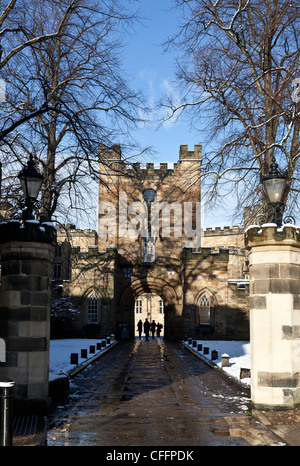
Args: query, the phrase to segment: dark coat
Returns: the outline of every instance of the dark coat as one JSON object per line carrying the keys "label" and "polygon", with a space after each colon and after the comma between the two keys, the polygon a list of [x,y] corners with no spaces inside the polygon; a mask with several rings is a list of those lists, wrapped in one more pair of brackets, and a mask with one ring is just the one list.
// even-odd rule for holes
{"label": "dark coat", "polygon": [[151,332],[155,332],[156,325],[155,322],[153,322],[150,324],[150,328]]}
{"label": "dark coat", "polygon": [[150,324],[148,320],[144,322],[144,331],[145,333],[149,332],[150,326]]}

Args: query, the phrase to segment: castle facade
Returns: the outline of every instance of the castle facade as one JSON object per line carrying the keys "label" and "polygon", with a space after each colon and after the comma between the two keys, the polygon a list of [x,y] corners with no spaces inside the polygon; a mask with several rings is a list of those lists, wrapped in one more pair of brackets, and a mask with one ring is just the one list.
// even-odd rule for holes
{"label": "castle facade", "polygon": [[73,331],[79,334],[85,329],[94,327],[102,337],[113,334],[118,338],[131,338],[137,335],[137,322],[146,318],[163,324],[163,335],[170,339],[179,339],[185,336],[216,339],[249,339],[249,326],[247,258],[244,248],[244,230],[239,227],[201,230],[201,170],[202,148],[196,144],[191,152],[187,146],[180,146],[179,159],[171,170],[165,162],[156,167],[152,164],[128,166],[122,159],[119,145],[107,152],[102,148],[99,180],[98,231],[78,230],[71,225],[58,229],[58,244],[54,267],[54,284],[62,287],[64,295],[69,296],[80,311],[80,315],[73,324]]}

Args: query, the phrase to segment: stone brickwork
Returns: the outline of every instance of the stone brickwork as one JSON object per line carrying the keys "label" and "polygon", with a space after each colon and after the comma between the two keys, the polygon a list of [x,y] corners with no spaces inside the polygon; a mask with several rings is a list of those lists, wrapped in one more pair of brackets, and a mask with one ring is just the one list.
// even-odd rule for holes
{"label": "stone brickwork", "polygon": [[115,308],[115,284],[117,272],[116,270],[117,252],[115,248],[107,248],[106,252],[101,251],[99,252],[97,247],[91,247],[86,251],[81,251],[80,247],[73,247],[71,250],[71,280],[64,282],[64,294],[72,297],[73,302],[81,312],[74,324],[80,330],[89,323],[87,314],[89,298],[93,295],[98,300],[99,306],[99,317],[96,323],[101,330],[101,335],[105,337],[115,332],[116,309]]}
{"label": "stone brickwork", "polygon": [[[147,293],[155,294],[163,300],[164,308],[164,333],[167,338],[179,338],[184,335],[206,338],[235,339],[249,339],[249,325],[248,286],[238,286],[245,283],[242,279],[230,280],[230,258],[235,253],[228,248],[212,249],[203,247],[200,252],[195,252],[191,249],[185,248],[178,261],[167,264],[153,264],[149,267],[142,264],[131,265],[124,261],[115,248],[109,248],[104,252],[93,247],[86,251],[81,251],[79,247],[73,247],[71,255],[72,267],[72,279],[64,283],[64,294],[72,296],[74,302],[81,310],[80,316],[75,324],[80,328],[87,324],[87,303],[90,295],[95,293],[101,303],[101,310],[98,323],[101,328],[101,336],[113,333],[118,336],[120,323],[128,323],[132,337],[136,325],[134,311],[136,299]],[[211,302],[211,322],[202,326],[199,321],[199,304],[204,294]]]}
{"label": "stone brickwork", "polygon": [[96,231],[88,229],[77,229],[73,224],[68,224],[63,226],[61,224],[57,229],[57,242],[60,243],[64,242],[65,240],[68,241],[71,247],[79,247],[83,251],[87,251],[90,247],[98,245],[98,236]]}
{"label": "stone brickwork", "polygon": [[[247,340],[249,337],[248,320],[249,315],[248,296],[248,287],[239,287],[240,280],[235,280],[229,281],[230,273],[230,259],[232,252],[227,248],[214,249],[208,248],[202,248],[200,252],[196,252],[191,250],[184,250],[182,256],[184,266],[182,269],[182,281],[185,291],[183,313],[183,319],[185,323],[185,329],[196,329],[196,335],[200,338],[210,337],[217,339],[243,339]],[[199,307],[203,296],[206,296],[210,303],[211,307],[210,325],[201,325],[199,321]]]}
{"label": "stone brickwork", "polygon": [[[157,168],[152,164],[127,166],[121,157],[120,149],[117,145],[111,152],[105,152],[105,163],[100,165],[99,202],[99,227],[97,233],[67,228],[67,235],[59,231],[60,242],[69,239],[71,246],[71,279],[64,282],[64,293],[70,295],[82,312],[76,324],[79,330],[86,325],[90,298],[96,296],[98,300],[98,324],[102,337],[112,332],[119,338],[125,325],[130,337],[134,337],[136,325],[134,309],[136,300],[146,294],[155,295],[164,302],[164,336],[176,340],[185,336],[197,336],[205,338],[244,339],[249,338],[247,271],[247,257],[242,243],[243,233],[241,228],[207,229],[202,236],[202,247],[189,247],[191,238],[184,234],[179,237],[175,234],[176,228],[184,223],[184,203],[200,203],[201,193],[200,179],[201,161],[201,146],[195,146],[192,152],[185,146],[180,146],[179,159],[172,169],[162,162]],[[155,202],[176,203],[177,212],[170,215],[170,236],[164,237],[161,223],[153,236],[154,251],[150,261],[144,254],[145,237],[140,233],[134,237],[129,237],[124,229],[124,221],[128,225],[138,214],[128,206],[146,204],[149,221],[148,230],[153,233],[151,212],[153,201],[145,200],[145,190],[155,190]],[[126,215],[122,212],[124,196],[126,195]],[[204,311],[209,313],[209,322],[201,315]],[[196,226],[195,208],[193,214],[193,226]],[[113,216],[107,215],[113,205]]]}
{"label": "stone brickwork", "polygon": [[221,227],[211,228],[207,228],[203,231],[201,243],[202,247],[231,247],[244,248],[244,227],[234,226],[231,228],[226,226],[222,228]]}
{"label": "stone brickwork", "polygon": [[0,380],[10,379],[15,382],[14,393],[15,403],[29,404],[40,409],[47,404],[48,391],[50,321],[50,281],[52,277],[52,262],[54,254],[54,245],[56,241],[56,230],[52,225],[27,222],[22,226],[18,221],[12,221],[0,224],[0,239],[2,247],[1,253],[2,270],[0,300],[0,337],[6,342],[6,361],[0,364]]}
{"label": "stone brickwork", "polygon": [[[139,202],[148,208],[149,217],[151,208],[143,198],[143,193],[148,189],[153,189],[155,193],[155,202],[171,206],[175,202],[177,211],[170,211],[170,234],[164,236],[161,224],[156,232],[155,253],[162,262],[171,258],[178,259],[182,248],[191,239],[186,236],[183,226],[183,216],[184,208],[187,203],[200,204],[201,195],[200,180],[202,146],[195,146],[194,151],[189,151],[187,146],[180,146],[179,160],[172,169],[168,169],[168,164],[162,162],[159,168],[155,168],[153,163],[147,163],[145,167],[140,164],[126,165],[121,158],[120,148],[117,146],[113,151],[105,154],[106,164],[100,164],[99,207],[103,206],[99,213],[98,244],[100,250],[105,251],[107,246],[116,246],[120,255],[134,263],[141,263],[143,252],[143,243],[142,238],[131,238],[127,233],[129,224],[137,215],[134,209],[134,202]],[[105,235],[101,226],[104,224],[105,216],[104,207],[106,202],[114,205],[116,213],[116,224],[109,220],[110,231]],[[175,232],[177,226],[183,236],[178,236]],[[129,207],[133,208],[131,213]]]}
{"label": "stone brickwork", "polygon": [[269,224],[248,229],[245,235],[247,248],[249,249],[250,301],[251,364],[251,388],[252,400],[258,407],[294,407],[300,403],[300,300],[300,290],[299,286],[300,272],[300,234],[297,228],[286,225],[279,229],[274,225]]}

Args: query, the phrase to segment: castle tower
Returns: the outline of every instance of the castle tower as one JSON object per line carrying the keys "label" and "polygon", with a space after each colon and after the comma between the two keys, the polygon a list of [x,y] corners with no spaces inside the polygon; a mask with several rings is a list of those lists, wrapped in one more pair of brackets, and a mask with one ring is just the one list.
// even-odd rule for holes
{"label": "castle tower", "polygon": [[89,323],[90,301],[97,310],[92,316],[102,336],[114,333],[117,339],[134,337],[138,320],[146,315],[154,319],[154,301],[159,304],[155,314],[163,326],[164,338],[179,339],[185,335],[212,336],[219,338],[233,338],[237,335],[247,339],[248,330],[245,326],[247,311],[245,292],[237,287],[242,272],[239,266],[244,252],[232,250],[232,246],[239,247],[231,241],[236,235],[243,236],[243,232],[226,230],[209,232],[205,239],[206,244],[200,244],[201,232],[201,179],[202,147],[196,144],[191,152],[186,145],[181,145],[178,160],[171,169],[166,162],[156,167],[153,163],[128,165],[122,158],[120,147],[115,145],[110,151],[100,147],[99,204],[98,233],[88,250],[81,250],[83,242],[71,250],[72,275],[66,291],[81,308],[82,322]]}
{"label": "castle tower", "polygon": [[195,145],[193,151],[189,151],[187,145],[181,145],[178,162],[174,164],[174,168],[169,169],[167,163],[161,163],[157,169],[152,162],[143,167],[138,163],[128,166],[121,158],[121,152],[119,146],[115,146],[112,151],[106,152],[100,167],[98,242],[99,250],[105,250],[109,246],[115,246],[121,256],[135,263],[162,261],[166,258],[174,257],[178,259],[183,247],[200,247],[200,199],[201,195],[200,180],[202,149],[201,145]]}

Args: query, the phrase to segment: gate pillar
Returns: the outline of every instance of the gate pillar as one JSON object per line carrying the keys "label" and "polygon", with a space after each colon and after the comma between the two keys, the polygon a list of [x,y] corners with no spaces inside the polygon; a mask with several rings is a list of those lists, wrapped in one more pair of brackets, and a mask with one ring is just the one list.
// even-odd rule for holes
{"label": "gate pillar", "polygon": [[6,359],[4,363],[0,363],[0,380],[11,380],[15,381],[14,392],[14,406],[21,406],[23,411],[28,407],[31,411],[46,408],[48,400],[49,349],[50,335],[50,284],[52,276],[52,263],[54,252],[54,245],[56,238],[56,228],[50,224],[40,224],[34,221],[25,222],[24,226],[17,221],[0,224],[1,260],[2,269],[0,299],[0,336],[6,343]]}
{"label": "gate pillar", "polygon": [[300,403],[300,256],[300,232],[296,227],[288,225],[279,228],[274,224],[267,224],[260,227],[250,227],[245,233],[245,244],[249,252],[250,304],[250,336],[251,358],[251,398],[256,407],[264,408],[285,407],[294,407]]}

